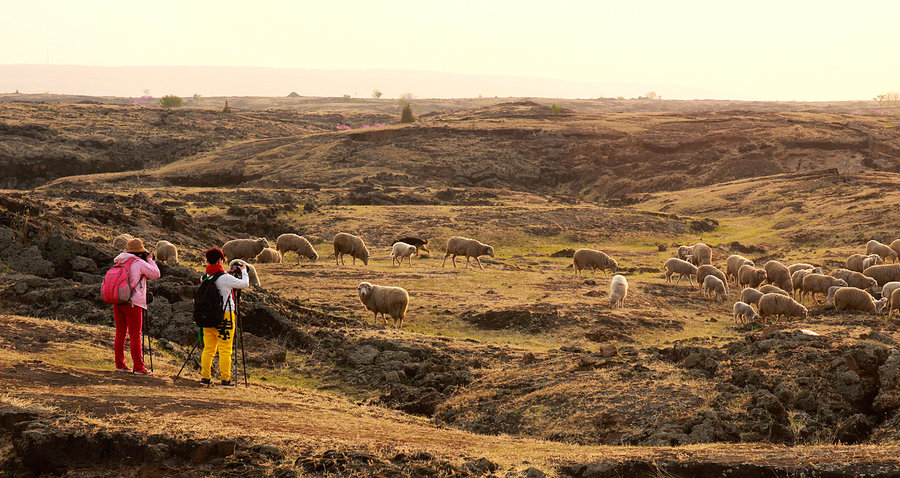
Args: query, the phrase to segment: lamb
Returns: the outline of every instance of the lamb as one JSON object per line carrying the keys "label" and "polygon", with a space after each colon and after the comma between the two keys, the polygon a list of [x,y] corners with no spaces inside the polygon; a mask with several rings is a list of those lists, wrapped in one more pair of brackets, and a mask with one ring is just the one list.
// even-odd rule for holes
{"label": "lamb", "polygon": [[711,264],[711,260],[712,254],[711,248],[707,245],[703,243],[697,243],[692,246],[692,252],[694,264],[699,266],[702,265]]}
{"label": "lamb", "polygon": [[411,260],[411,256],[416,253],[417,249],[416,246],[402,242],[397,242],[392,245],[391,257],[392,259],[392,267],[396,260],[397,266],[401,266],[403,258],[408,258],[410,267],[412,267]]}
{"label": "lamb", "polygon": [[407,311],[409,300],[409,295],[407,291],[401,287],[381,286],[372,284],[368,282],[361,282],[358,286],[358,293],[361,303],[370,311],[374,312],[374,323],[377,324],[377,317],[380,312],[385,325],[387,324],[385,314],[389,314],[393,319],[393,326],[397,328],[402,328],[402,323]]}
{"label": "lamb", "polygon": [[412,245],[416,247],[416,252],[415,254],[418,258],[420,250],[430,253],[430,251],[427,247],[428,239],[422,239],[414,237],[401,237],[403,238],[396,239],[392,245],[400,242]]}
{"label": "lamb", "polygon": [[740,255],[735,254],[728,257],[726,261],[726,276],[731,283],[732,279],[734,283],[738,285],[738,277],[739,271],[743,265],[755,266],[754,262]]}
{"label": "lamb", "polygon": [[749,287],[742,290],[741,295],[741,301],[748,304],[758,304],[758,300],[764,295],[764,293],[754,288],[749,288]]}
{"label": "lamb", "polygon": [[896,264],[886,265],[888,264],[882,264],[869,267],[863,271],[863,274],[876,280],[878,285],[881,286],[889,282],[896,281],[900,281],[900,265]]}
{"label": "lamb", "polygon": [[842,287],[835,292],[833,298],[834,307],[837,311],[854,310],[869,313],[876,313],[881,311],[887,302],[886,298],[874,301],[871,295],[865,291],[854,287]]}
{"label": "lamb", "polygon": [[876,280],[861,273],[845,269],[838,269],[829,274],[832,276],[844,280],[848,286],[864,290],[871,290],[873,293],[877,288],[877,282]]}
{"label": "lamb", "polygon": [[893,311],[896,310],[900,313],[900,288],[898,288],[893,290],[889,299],[889,317],[893,315]]}
{"label": "lamb", "polygon": [[769,260],[764,266],[767,276],[767,282],[789,293],[793,290],[790,270],[780,262],[773,260]]}
{"label": "lamb", "polygon": [[755,288],[757,287],[765,281],[767,276],[765,270],[753,266],[749,264],[745,264],[740,267],[738,274],[738,283],[739,287],[743,287],[747,286]]}
{"label": "lamb", "polygon": [[835,292],[846,286],[831,286],[833,287],[829,287],[826,298],[826,304],[830,306],[833,306],[833,297]]}
{"label": "lamb", "polygon": [[890,298],[894,290],[900,288],[900,281],[894,281],[886,284],[882,287],[881,294],[882,297]]}
{"label": "lamb", "polygon": [[287,233],[279,235],[276,241],[276,250],[281,253],[284,258],[288,252],[295,252],[297,255],[297,263],[299,264],[301,257],[306,257],[312,262],[316,262],[319,257],[318,253],[309,241],[304,237],[296,234]]}
{"label": "lamb", "polygon": [[236,265],[242,265],[246,266],[246,270],[248,274],[250,283],[253,286],[258,288],[261,287],[256,270],[254,266],[241,259],[233,259],[229,264],[230,269],[234,270],[237,269]]}
{"label": "lamb", "polygon": [[[707,264],[698,267],[696,275],[696,279],[698,287],[702,287],[706,276],[712,275],[720,279],[724,283],[728,282],[724,274],[714,266]],[[726,295],[727,293],[727,284],[726,286]]]}
{"label": "lamb", "polygon": [[676,285],[683,277],[687,276],[689,280],[690,285],[693,286],[693,281],[692,276],[696,274],[697,270],[697,267],[687,261],[676,258],[669,258],[666,262],[664,266],[666,270],[665,275],[667,282],[671,282],[671,277],[676,274],[678,274],[678,278],[676,281]]}
{"label": "lamb", "polygon": [[897,262],[899,253],[892,248],[892,247],[875,240],[871,240],[867,242],[866,255],[877,254],[886,262],[890,259],[893,262]]}
{"label": "lamb", "polygon": [[590,249],[578,249],[573,256],[573,263],[576,275],[580,274],[583,269],[592,268],[592,276],[598,268],[605,274],[605,269],[610,269],[610,273],[615,273],[618,267],[617,262],[602,251]]}
{"label": "lamb", "polygon": [[740,323],[743,324],[754,321],[760,317],[748,303],[742,302],[736,302],[733,307],[733,314],[735,322],[738,323],[740,317]]}
{"label": "lamb", "polygon": [[787,318],[794,317],[799,317],[803,320],[807,319],[808,311],[805,307],[786,295],[775,293],[768,293],[759,298],[759,314],[765,326],[769,317],[776,316],[776,324],[782,315]]}
{"label": "lamb", "polygon": [[798,270],[808,270],[817,269],[817,267],[813,265],[806,263],[796,263],[787,267],[789,271],[792,276]]}
{"label": "lamb", "polygon": [[448,239],[446,252],[442,264],[443,268],[447,258],[452,256],[452,264],[456,269],[456,255],[465,255],[466,259],[466,267],[468,270],[470,258],[474,257],[480,268],[484,269],[478,257],[484,255],[495,257],[493,247],[482,243],[477,240],[454,236]]}
{"label": "lamb", "polygon": [[703,295],[712,299],[714,293],[717,299],[724,301],[727,300],[727,290],[724,282],[720,279],[713,275],[707,275],[704,279],[702,290]]}
{"label": "lamb", "polygon": [[360,259],[365,265],[368,265],[369,256],[369,252],[362,238],[346,233],[341,232],[335,235],[333,242],[334,252],[336,261],[336,265],[344,265],[344,254],[349,254],[353,261],[354,266],[356,259]]}
{"label": "lamb", "polygon": [[249,260],[255,258],[264,249],[270,246],[265,238],[259,238],[257,239],[237,239],[226,242],[221,248],[227,259],[236,259]]}
{"label": "lamb", "polygon": [[846,269],[857,272],[863,272],[866,268],[884,263],[881,257],[876,254],[867,255],[859,254],[854,254],[849,256],[846,262]]}
{"label": "lamb", "polygon": [[165,240],[161,240],[156,244],[155,253],[155,258],[157,262],[169,262],[178,263],[178,251],[176,246],[170,242]]}
{"label": "lamb", "polygon": [[626,298],[628,290],[628,284],[626,278],[623,276],[618,274],[612,277],[610,284],[610,308],[619,307],[623,307],[625,298]]}
{"label": "lamb", "polygon": [[127,246],[127,242],[135,238],[128,233],[124,233],[119,235],[113,239],[112,244],[114,248],[120,251],[124,251]]}
{"label": "lamb", "polygon": [[260,254],[256,256],[255,260],[260,263],[282,263],[283,260],[282,255],[279,251],[267,247],[260,252]]}
{"label": "lamb", "polygon": [[761,286],[758,290],[764,294],[773,293],[784,295],[790,297],[790,293],[776,286],[769,284]]}
{"label": "lamb", "polygon": [[811,294],[813,300],[818,304],[819,303],[816,297],[816,293],[820,293],[824,296],[827,296],[828,288],[834,286],[848,286],[847,282],[836,277],[819,274],[807,274],[804,278],[799,288],[800,292],[800,300],[803,301],[806,294]]}

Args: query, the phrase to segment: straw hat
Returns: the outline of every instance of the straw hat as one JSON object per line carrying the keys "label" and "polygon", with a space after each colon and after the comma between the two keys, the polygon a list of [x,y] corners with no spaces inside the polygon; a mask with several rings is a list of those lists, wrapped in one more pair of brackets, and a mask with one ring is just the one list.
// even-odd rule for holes
{"label": "straw hat", "polygon": [[136,238],[128,241],[127,244],[126,251],[124,252],[131,253],[137,253],[148,252],[144,245],[142,240]]}

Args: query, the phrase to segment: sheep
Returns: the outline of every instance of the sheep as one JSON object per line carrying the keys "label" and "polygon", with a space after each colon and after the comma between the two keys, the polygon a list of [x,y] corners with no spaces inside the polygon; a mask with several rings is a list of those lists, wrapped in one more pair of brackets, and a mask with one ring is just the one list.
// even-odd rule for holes
{"label": "sheep", "polygon": [[889,282],[896,281],[900,281],[900,265],[896,264],[886,265],[888,264],[882,264],[869,267],[863,271],[863,274],[876,280],[878,285],[881,286]]}
{"label": "sheep", "polygon": [[334,236],[333,243],[336,265],[344,265],[344,254],[349,254],[353,261],[354,266],[356,259],[360,259],[365,265],[368,265],[369,256],[369,252],[362,238],[346,233],[341,232]]}
{"label": "sheep", "polygon": [[385,325],[387,324],[385,314],[389,314],[393,319],[393,326],[396,328],[402,328],[402,323],[407,311],[409,300],[409,295],[407,291],[401,287],[381,286],[372,284],[368,282],[361,282],[358,286],[358,293],[361,303],[370,311],[374,312],[374,323],[377,324],[377,317],[380,312]]}
{"label": "sheep", "polygon": [[707,245],[703,243],[697,243],[692,246],[692,252],[694,263],[699,266],[702,265],[711,264],[712,253],[711,248]]}
{"label": "sheep", "polygon": [[592,268],[592,276],[598,268],[605,274],[605,269],[610,269],[610,273],[615,273],[618,267],[617,262],[602,251],[590,249],[578,249],[573,256],[573,264],[576,275],[580,274],[583,269]]}
{"label": "sheep", "polygon": [[677,250],[678,258],[685,261],[688,261],[689,257],[693,255],[693,246],[679,246]]}
{"label": "sheep", "polygon": [[[709,275],[713,275],[719,279],[726,284],[727,280],[724,274],[714,266],[707,264],[705,265],[701,265],[697,270],[695,279],[696,279],[698,287],[702,287],[705,277]],[[727,293],[727,283],[726,285],[726,295]]]}
{"label": "sheep", "polygon": [[619,307],[623,307],[625,298],[627,297],[628,285],[626,278],[623,276],[618,274],[612,277],[610,284],[610,295],[609,299],[610,303],[610,308]]}
{"label": "sheep", "polygon": [[124,251],[127,246],[127,242],[135,238],[128,233],[124,233],[119,235],[112,240],[112,244],[114,248],[120,251]]}
{"label": "sheep", "polygon": [[769,284],[765,284],[757,289],[764,294],[773,293],[784,295],[790,297],[790,293],[776,286]]}
{"label": "sheep", "polygon": [[829,287],[826,297],[826,304],[829,306],[833,306],[833,296],[836,291],[846,286],[831,286],[833,287]]}
{"label": "sheep", "polygon": [[[814,273],[821,274],[821,269],[817,268],[813,269],[799,269],[792,273],[791,279],[793,284],[798,285],[802,285],[802,281],[805,276]],[[795,294],[799,295],[800,291],[800,287],[795,287],[792,292],[792,296]]]}
{"label": "sheep", "polygon": [[261,287],[260,282],[258,278],[257,272],[254,266],[241,259],[233,259],[229,264],[230,269],[234,270],[237,269],[236,265],[242,265],[246,266],[246,270],[248,274],[250,283],[253,286],[258,288]]}
{"label": "sheep", "polygon": [[704,279],[703,285],[701,290],[704,296],[712,298],[714,293],[717,298],[723,301],[727,300],[727,290],[724,282],[713,275],[707,275]]}
{"label": "sheep", "polygon": [[881,296],[884,297],[890,298],[894,290],[900,288],[900,281],[894,281],[888,283],[883,286],[881,292]]}
{"label": "sheep", "polygon": [[887,301],[886,299],[881,299],[874,301],[871,295],[865,291],[854,287],[842,287],[835,292],[833,296],[833,301],[835,310],[840,311],[851,310],[860,311],[868,313],[876,313],[882,310]]}
{"label": "sheep", "polygon": [[898,288],[893,290],[889,299],[889,317],[893,315],[893,311],[897,309],[900,313],[900,288]]}
{"label": "sheep", "polygon": [[769,317],[776,316],[776,324],[782,315],[788,318],[798,316],[804,321],[808,315],[808,309],[788,296],[777,293],[767,293],[760,298],[758,304],[759,314],[765,326]]}
{"label": "sheep", "polygon": [[442,264],[443,268],[447,258],[452,256],[452,264],[456,269],[456,255],[465,255],[466,259],[466,267],[468,270],[470,258],[474,258],[482,270],[484,269],[478,257],[484,255],[495,257],[493,247],[482,243],[477,240],[454,236],[448,239],[446,251]]}
{"label": "sheep", "polygon": [[697,267],[687,261],[676,258],[669,258],[664,265],[666,271],[665,273],[666,281],[671,283],[671,277],[676,274],[678,274],[678,278],[676,281],[676,285],[683,277],[687,276],[689,280],[690,285],[693,286],[693,280],[692,276],[696,274],[697,270]]}
{"label": "sheep", "polygon": [[411,256],[416,253],[417,249],[416,246],[401,242],[397,242],[392,245],[391,257],[392,259],[392,267],[396,260],[397,266],[402,265],[403,258],[408,258],[410,267],[412,267],[411,260]]}
{"label": "sheep", "polygon": [[817,267],[813,265],[806,263],[796,263],[788,266],[788,270],[792,276],[798,270],[806,270],[817,269]]}
{"label": "sheep", "polygon": [[226,242],[221,248],[227,259],[236,259],[249,260],[255,258],[264,249],[270,246],[265,238],[259,238],[257,239],[237,239]]}
{"label": "sheep", "polygon": [[744,302],[736,302],[733,307],[733,314],[735,322],[738,323],[740,317],[740,323],[743,324],[754,321],[760,317],[754,310],[752,306]]}
{"label": "sheep", "polygon": [[803,301],[807,293],[811,294],[813,300],[818,304],[820,304],[816,297],[816,293],[820,293],[824,296],[827,296],[828,288],[834,286],[848,286],[847,282],[839,278],[820,274],[807,274],[798,288],[800,291],[800,300]]}
{"label": "sheep", "polygon": [[738,271],[738,286],[742,288],[746,286],[756,288],[766,280],[766,274],[765,270],[753,266],[749,264],[743,264]]}
{"label": "sheep", "polygon": [[741,290],[741,301],[748,304],[758,304],[759,297],[763,297],[764,293],[754,288],[748,288]]}
{"label": "sheep", "polygon": [[876,240],[871,240],[867,242],[866,249],[866,255],[875,254],[879,255],[886,262],[890,259],[891,261],[896,263],[898,259],[898,254],[900,254],[891,247]]}
{"label": "sheep", "polygon": [[256,256],[255,260],[260,263],[281,263],[283,260],[282,254],[278,251],[274,249],[268,247],[259,252],[261,253]]}
{"label": "sheep", "polygon": [[861,273],[845,269],[838,269],[831,272],[831,276],[845,280],[848,286],[864,290],[871,290],[872,293],[877,290],[877,282],[875,279],[868,277]]}
{"label": "sheep", "polygon": [[726,261],[726,276],[731,283],[732,279],[735,284],[738,284],[738,275],[739,271],[743,265],[755,266],[755,262],[740,255],[735,254],[728,257]]}
{"label": "sheep", "polygon": [[169,262],[178,263],[178,251],[176,246],[170,242],[165,240],[161,240],[156,244],[155,253],[155,260],[158,262]]}
{"label": "sheep", "polygon": [[897,240],[892,241],[889,247],[893,250],[900,256],[900,239],[895,239]]}
{"label": "sheep", "polygon": [[422,239],[414,237],[404,237],[402,238],[396,239],[392,245],[400,242],[412,245],[417,248],[415,254],[418,258],[420,250],[430,253],[430,251],[427,247],[428,239]]}
{"label": "sheep", "polygon": [[857,272],[863,272],[866,268],[875,265],[883,264],[881,257],[876,254],[867,255],[859,254],[852,254],[846,261],[846,269]]}
{"label": "sheep", "polygon": [[312,245],[306,238],[296,234],[288,233],[279,235],[276,241],[276,250],[285,258],[288,251],[297,253],[297,263],[299,264],[301,257],[306,257],[312,262],[316,262],[320,256]]}
{"label": "sheep", "polygon": [[785,265],[778,261],[770,260],[764,266],[767,276],[767,282],[785,291],[787,291],[789,296],[793,289],[791,278],[791,273]]}

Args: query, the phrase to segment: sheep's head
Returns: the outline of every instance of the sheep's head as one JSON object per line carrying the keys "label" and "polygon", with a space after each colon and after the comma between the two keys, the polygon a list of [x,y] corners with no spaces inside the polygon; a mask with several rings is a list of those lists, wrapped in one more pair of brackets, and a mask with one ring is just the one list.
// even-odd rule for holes
{"label": "sheep's head", "polygon": [[610,269],[611,272],[616,272],[618,268],[618,265],[615,259],[610,258],[608,262]]}
{"label": "sheep's head", "polygon": [[315,262],[318,260],[319,256],[315,249],[311,248],[310,253],[306,256],[312,261],[310,262]]}
{"label": "sheep's head", "polygon": [[871,254],[873,255],[869,256],[872,262],[870,263],[873,265],[879,265],[884,263],[883,259],[879,255],[875,254]]}
{"label": "sheep's head", "polygon": [[495,257],[494,252],[494,250],[492,246],[485,246],[484,250],[483,251],[483,255],[487,255],[493,258]]}
{"label": "sheep's head", "polygon": [[882,298],[875,301],[876,311],[876,313],[880,313],[883,312],[889,301],[887,297],[882,297]]}
{"label": "sheep's head", "polygon": [[678,258],[684,260],[688,260],[692,252],[692,247],[690,246],[679,246],[678,249]]}
{"label": "sheep's head", "polygon": [[812,269],[810,273],[819,274],[824,274],[821,268],[822,267],[816,267]]}
{"label": "sheep's head", "polygon": [[268,248],[269,246],[269,244],[266,238],[258,238],[255,242],[263,248]]}
{"label": "sheep's head", "polygon": [[844,287],[848,286],[848,284],[845,280],[841,279],[837,279],[834,281],[834,285],[838,285],[839,286]]}
{"label": "sheep's head", "polygon": [[808,312],[807,308],[801,305],[800,304],[801,314],[800,313],[801,320],[806,320],[808,316]]}
{"label": "sheep's head", "polygon": [[358,287],[358,294],[361,300],[365,301],[370,297],[374,288],[374,285],[368,282],[361,282]]}

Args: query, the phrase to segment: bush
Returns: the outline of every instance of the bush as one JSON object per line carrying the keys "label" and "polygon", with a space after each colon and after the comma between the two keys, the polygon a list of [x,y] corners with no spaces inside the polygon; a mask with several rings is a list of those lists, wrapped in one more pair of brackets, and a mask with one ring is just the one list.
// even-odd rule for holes
{"label": "bush", "polygon": [[551,107],[551,111],[552,113],[557,114],[561,113],[561,108],[555,103],[553,103]]}
{"label": "bush", "polygon": [[372,93],[372,97],[378,99],[384,94],[379,90],[377,89],[374,89]]}
{"label": "bush", "polygon": [[402,110],[400,122],[403,123],[412,123],[416,121],[416,120],[412,112],[411,107],[409,104],[404,105]]}
{"label": "bush", "polygon": [[183,99],[175,95],[166,95],[159,99],[160,106],[167,108],[177,107],[181,107],[183,104]]}

